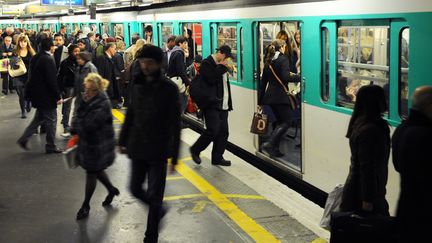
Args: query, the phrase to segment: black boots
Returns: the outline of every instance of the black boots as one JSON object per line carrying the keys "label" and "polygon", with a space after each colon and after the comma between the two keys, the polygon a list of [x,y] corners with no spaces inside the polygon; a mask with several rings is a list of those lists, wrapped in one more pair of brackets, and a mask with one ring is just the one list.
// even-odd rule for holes
{"label": "black boots", "polygon": [[274,129],[269,140],[264,143],[263,143],[261,148],[263,153],[271,157],[282,157],[284,154],[280,152],[279,147],[280,141],[282,137],[288,128],[288,124],[281,124]]}

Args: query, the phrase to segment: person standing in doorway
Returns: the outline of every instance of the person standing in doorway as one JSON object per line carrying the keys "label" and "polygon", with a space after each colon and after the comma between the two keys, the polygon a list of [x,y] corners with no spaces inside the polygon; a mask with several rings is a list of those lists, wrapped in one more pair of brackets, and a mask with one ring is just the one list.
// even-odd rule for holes
{"label": "person standing in doorway", "polygon": [[231,161],[223,159],[223,154],[226,147],[229,134],[228,121],[228,112],[232,110],[232,105],[230,85],[228,77],[228,71],[231,67],[227,64],[226,59],[232,56],[230,47],[226,45],[223,45],[218,48],[216,53],[207,57],[202,62],[200,70],[201,79],[200,82],[206,82],[206,86],[208,90],[204,92],[208,94],[208,100],[204,102],[200,106],[205,118],[206,129],[194,144],[190,147],[190,151],[192,158],[195,163],[200,164],[201,160],[199,156],[200,152],[204,150],[213,141],[212,158],[212,165],[231,166]]}
{"label": "person standing in doorway", "polygon": [[[132,161],[130,188],[133,195],[143,203],[149,206],[149,211],[144,243],[156,243],[158,240],[160,219],[166,214],[167,209],[162,204],[165,186],[167,169],[167,158],[172,157],[171,166],[171,171],[173,170],[178,158],[180,138],[180,115],[179,92],[175,84],[163,75],[162,69],[163,53],[160,48],[152,45],[144,45],[137,55],[139,67],[133,74],[133,87],[131,95],[131,99],[120,135],[119,140],[120,152],[128,154]],[[142,189],[146,178],[148,182],[147,190]]]}

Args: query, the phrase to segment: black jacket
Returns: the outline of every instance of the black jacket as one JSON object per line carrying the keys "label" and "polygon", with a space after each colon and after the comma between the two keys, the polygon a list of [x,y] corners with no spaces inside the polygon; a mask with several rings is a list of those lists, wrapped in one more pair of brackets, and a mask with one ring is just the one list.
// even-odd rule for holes
{"label": "black jacket", "polygon": [[[276,104],[290,104],[290,100],[284,89],[274,75],[269,66],[269,64],[265,64],[261,80],[259,89],[258,104],[260,105],[267,104],[265,105]],[[300,81],[299,75],[290,75],[290,63],[288,57],[284,55],[280,54],[277,59],[273,60],[271,64],[275,72],[288,90],[288,82],[294,82],[296,83]]]}
{"label": "black jacket", "polygon": [[178,46],[175,46],[172,51],[170,56],[169,63],[167,70],[167,76],[171,78],[172,77],[181,77],[182,80],[185,85],[188,86],[190,85],[190,81],[187,75],[186,68],[184,51]]}
{"label": "black jacket", "polygon": [[418,232],[426,232],[431,229],[432,225],[430,218],[432,218],[432,212],[430,208],[432,181],[431,182],[432,160],[431,152],[432,146],[432,121],[423,114],[415,110],[411,110],[408,119],[399,126],[395,131],[392,138],[392,156],[395,169],[400,173],[401,181],[401,189],[397,211],[397,220],[401,225],[401,229],[407,237],[422,236],[426,236],[423,234],[418,234]]}
{"label": "black jacket", "polygon": [[116,78],[115,71],[115,65],[113,59],[108,57],[108,56],[105,52],[103,55],[98,57],[97,59],[96,66],[98,71],[101,76],[109,81],[109,85],[107,91],[107,93],[110,99],[120,99],[120,94],[119,89]]}
{"label": "black jacket", "polygon": [[4,58],[3,55],[3,53],[12,52],[13,52],[15,47],[12,43],[9,47],[5,47],[7,46],[3,43],[2,45],[1,43],[0,50],[0,58]]}
{"label": "black jacket", "polygon": [[125,120],[119,138],[119,145],[127,148],[127,152],[130,158],[134,160],[158,161],[163,160],[171,156],[173,157],[173,161],[177,162],[180,139],[180,113],[179,92],[177,86],[168,79],[160,75],[160,79],[150,82],[146,81],[140,72],[137,76],[135,72],[133,80],[133,87],[131,97],[131,103],[129,104]]}
{"label": "black jacket", "polygon": [[99,171],[104,169],[111,165],[115,158],[115,142],[113,124],[110,102],[104,91],[97,94],[97,95],[87,102],[82,102],[77,110],[77,114],[72,123],[72,128],[71,132],[79,136],[77,156],[80,164],[84,169],[91,171]]}
{"label": "black jacket", "polygon": [[349,141],[351,152],[351,163],[349,173],[344,186],[341,207],[341,211],[361,211],[363,201],[369,202],[373,204],[373,213],[384,215],[389,215],[389,207],[385,198],[386,192],[386,186],[388,174],[388,162],[390,150],[390,131],[387,123],[384,119],[380,119],[374,122],[365,122],[360,125],[355,126],[355,134],[351,135]]}
{"label": "black jacket", "polygon": [[[205,87],[205,91],[208,95],[208,99],[201,105],[201,109],[210,108],[222,110],[224,93],[223,80],[223,76],[229,70],[226,66],[216,63],[212,55],[210,55],[205,59],[203,60],[200,69],[200,81],[204,81],[206,83]],[[233,110],[232,103],[230,86],[229,79],[227,83],[229,93],[228,100],[228,110]]]}
{"label": "black jacket", "polygon": [[57,101],[60,100],[60,91],[58,86],[56,72],[57,74],[54,58],[43,50],[37,54],[31,59],[28,73],[29,75],[29,80],[26,85],[26,89],[25,93],[27,98],[32,102],[32,104],[35,108],[46,109],[56,109],[57,105]]}
{"label": "black jacket", "polygon": [[90,73],[98,73],[98,71],[95,65],[90,61],[89,61],[84,64],[84,66],[78,66],[76,70],[75,76],[74,89],[74,96],[76,97],[75,101],[75,105],[78,105],[82,100],[82,92],[84,92],[84,87],[83,83],[86,76]]}
{"label": "black jacket", "polygon": [[61,92],[65,92],[65,88],[70,88],[75,86],[75,76],[77,69],[77,64],[75,59],[71,56],[61,62],[57,78],[59,86]]}

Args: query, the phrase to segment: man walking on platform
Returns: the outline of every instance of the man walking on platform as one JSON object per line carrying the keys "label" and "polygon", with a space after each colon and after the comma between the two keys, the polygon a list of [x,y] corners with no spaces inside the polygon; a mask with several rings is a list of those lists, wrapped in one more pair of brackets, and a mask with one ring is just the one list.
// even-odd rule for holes
{"label": "man walking on platform", "polygon": [[397,217],[396,219],[398,227],[397,231],[400,235],[402,240],[399,242],[426,242],[428,238],[428,232],[432,226],[431,220],[432,214],[430,208],[430,190],[432,186],[430,175],[432,168],[430,149],[432,148],[432,86],[421,86],[415,90],[412,99],[412,106],[408,118],[396,129],[392,138],[392,151],[394,167],[400,173],[401,181],[401,189],[397,209]]}
{"label": "man walking on platform", "polygon": [[[137,55],[139,67],[132,75],[132,81],[134,85],[131,95],[131,99],[119,139],[120,153],[127,153],[132,162],[130,189],[133,195],[149,207],[147,226],[144,242],[149,243],[156,243],[158,239],[159,224],[166,211],[162,204],[165,186],[167,169],[167,158],[172,156],[171,171],[173,170],[178,158],[180,138],[180,115],[179,92],[175,84],[163,75],[162,71],[163,53],[160,48],[152,45],[144,45]],[[147,190],[143,190],[143,184],[147,178]]]}
{"label": "man walking on platform", "polygon": [[226,147],[229,134],[228,121],[228,111],[232,111],[232,104],[230,86],[228,78],[228,70],[232,68],[227,63],[226,59],[232,56],[230,47],[226,45],[222,45],[217,50],[216,54],[211,55],[202,61],[200,72],[201,77],[199,82],[206,82],[205,88],[208,89],[202,92],[208,95],[206,101],[199,105],[204,114],[206,129],[201,135],[195,143],[191,146],[190,151],[192,158],[195,163],[200,164],[201,160],[199,156],[200,152],[204,150],[213,141],[212,158],[212,165],[230,166],[232,162],[222,158]]}
{"label": "man walking on platform", "polygon": [[63,150],[58,149],[55,144],[55,139],[57,120],[57,104],[61,104],[62,102],[57,82],[55,61],[52,55],[54,48],[53,39],[46,37],[41,40],[41,51],[31,59],[29,70],[29,79],[26,85],[26,96],[32,103],[32,105],[37,109],[35,115],[32,121],[25,130],[22,136],[18,139],[17,143],[25,150],[29,150],[27,143],[29,139],[40,124],[44,124],[46,128],[46,145],[45,147],[46,153],[59,153]]}

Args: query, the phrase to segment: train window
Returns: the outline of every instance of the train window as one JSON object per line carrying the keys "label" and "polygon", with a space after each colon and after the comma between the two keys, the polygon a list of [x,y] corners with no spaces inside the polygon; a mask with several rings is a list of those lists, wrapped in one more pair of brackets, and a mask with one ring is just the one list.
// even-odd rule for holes
{"label": "train window", "polygon": [[183,23],[182,25],[183,35],[187,38],[191,38],[192,40],[192,44],[189,43],[190,49],[192,50],[189,50],[192,55],[192,56],[199,55],[197,54],[202,55],[202,24],[198,23]]}
{"label": "train window", "polygon": [[321,97],[324,102],[327,102],[329,99],[330,86],[329,75],[329,62],[330,58],[329,53],[329,32],[328,28],[324,27],[323,29],[322,27],[322,38],[323,42],[322,43],[322,72],[321,93]]}
{"label": "train window", "polygon": [[399,113],[401,118],[406,118],[408,115],[408,86],[409,64],[409,28],[404,28],[401,33],[400,38],[400,71],[399,88],[400,92],[399,101]]}
{"label": "train window", "polygon": [[90,30],[94,33],[99,33],[98,29],[98,25],[93,23],[94,24],[90,24]]}
{"label": "train window", "polygon": [[244,80],[244,68],[243,64],[244,64],[243,58],[244,54],[244,44],[243,40],[244,30],[242,26],[240,29],[240,80]]}
{"label": "train window", "polygon": [[162,26],[162,35],[163,49],[166,50],[167,48],[166,44],[168,39],[172,34],[173,36],[173,28],[171,23],[163,23]]}
{"label": "train window", "polygon": [[113,36],[124,36],[124,24],[114,24],[113,27]]}
{"label": "train window", "polygon": [[338,28],[337,45],[338,73],[337,74],[337,105],[349,108],[353,108],[356,98],[356,93],[361,86],[372,84],[379,85],[388,91],[389,77],[389,26],[374,26],[370,27],[356,26],[341,26]]}
{"label": "train window", "polygon": [[152,44],[153,42],[153,26],[150,24],[142,23],[142,37],[146,42],[148,44]]}
{"label": "train window", "polygon": [[218,26],[218,30],[217,45],[218,47],[222,45],[227,45],[231,47],[232,56],[233,56],[232,60],[228,60],[228,62],[232,64],[234,67],[233,71],[229,73],[229,76],[230,80],[237,80],[238,65],[237,60],[237,25],[224,25],[222,26]]}

